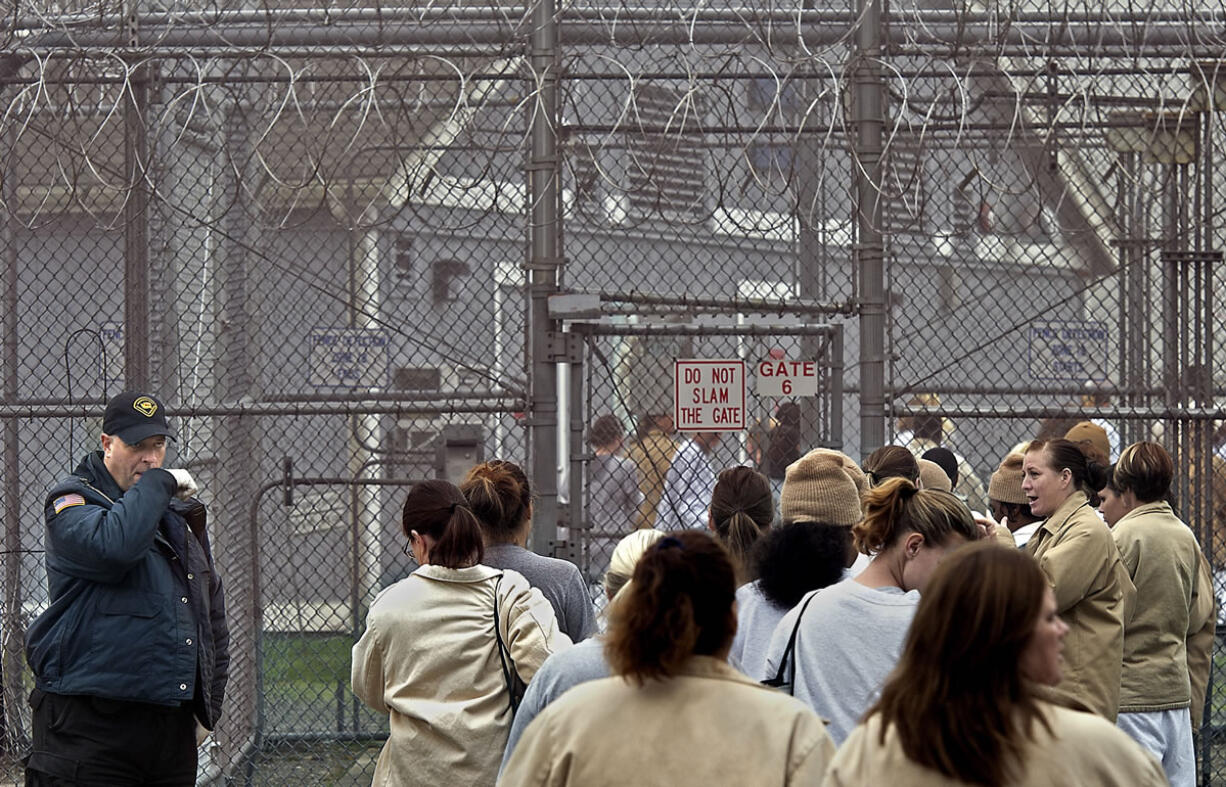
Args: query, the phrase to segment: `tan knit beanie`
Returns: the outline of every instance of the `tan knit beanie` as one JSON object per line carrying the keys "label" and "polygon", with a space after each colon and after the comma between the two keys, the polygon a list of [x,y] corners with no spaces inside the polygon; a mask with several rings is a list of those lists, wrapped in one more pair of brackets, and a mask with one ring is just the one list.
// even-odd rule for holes
{"label": "tan knit beanie", "polygon": [[1071,427],[1065,435],[1065,439],[1075,443],[1089,443],[1099,455],[1098,460],[1110,464],[1110,445],[1107,433],[1103,427],[1088,421],[1082,421]]}
{"label": "tan knit beanie", "polygon": [[780,498],[780,515],[783,522],[809,521],[850,527],[862,519],[860,496],[864,483],[863,474],[851,459],[840,452],[829,449],[815,449],[788,466]]}
{"label": "tan knit beanie", "polygon": [[952,484],[950,478],[938,464],[930,460],[917,458],[917,462],[919,469],[919,488],[924,489],[931,489],[952,492]]}
{"label": "tan knit beanie", "polygon": [[1022,490],[1024,456],[1020,453],[1011,453],[1005,457],[990,479],[988,493],[990,499],[1013,504],[1025,504],[1029,502]]}

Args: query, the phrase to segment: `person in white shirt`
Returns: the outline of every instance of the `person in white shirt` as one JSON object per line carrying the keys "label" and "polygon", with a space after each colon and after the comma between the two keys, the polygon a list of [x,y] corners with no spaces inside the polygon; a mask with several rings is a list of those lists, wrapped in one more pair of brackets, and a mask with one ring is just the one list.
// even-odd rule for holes
{"label": "person in white shirt", "polygon": [[936,490],[920,490],[906,478],[891,478],[864,494],[864,519],[852,528],[856,548],[874,556],[868,567],[856,577],[810,593],[778,623],[767,653],[766,675],[791,673],[794,695],[829,722],[829,730],[837,745],[844,740],[875,700],[884,682],[896,664],[909,626],[927,580],[946,553],[982,536],[967,507],[953,494]]}
{"label": "person in white shirt", "polygon": [[696,432],[681,445],[673,459],[666,476],[663,490],[656,512],[655,528],[664,531],[672,531],[686,529],[706,529],[708,525],[710,501],[716,485],[716,475],[710,456],[721,437],[720,432]]}

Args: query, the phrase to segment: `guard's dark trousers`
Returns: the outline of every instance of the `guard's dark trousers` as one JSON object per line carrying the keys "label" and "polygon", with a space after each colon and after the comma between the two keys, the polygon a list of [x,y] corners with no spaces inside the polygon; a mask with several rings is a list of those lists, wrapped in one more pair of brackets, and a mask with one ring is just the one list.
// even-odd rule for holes
{"label": "guard's dark trousers", "polygon": [[190,705],[173,707],[92,697],[49,694],[36,689],[31,694],[33,748],[27,760],[26,785],[40,787],[117,787],[121,785],[157,785],[165,787],[192,787],[196,780],[197,755],[195,743],[195,721]]}

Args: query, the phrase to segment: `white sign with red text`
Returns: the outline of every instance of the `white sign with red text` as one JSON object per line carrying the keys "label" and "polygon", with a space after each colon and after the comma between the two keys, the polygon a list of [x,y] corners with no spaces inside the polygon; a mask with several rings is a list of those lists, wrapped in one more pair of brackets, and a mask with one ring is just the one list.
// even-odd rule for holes
{"label": "white sign with red text", "polygon": [[740,360],[676,360],[675,365],[675,402],[674,417],[676,428],[681,431],[735,431],[745,429],[746,374],[745,363]]}
{"label": "white sign with red text", "polygon": [[816,396],[818,392],[817,362],[813,361],[799,361],[767,359],[758,363],[756,369],[756,393],[760,396]]}

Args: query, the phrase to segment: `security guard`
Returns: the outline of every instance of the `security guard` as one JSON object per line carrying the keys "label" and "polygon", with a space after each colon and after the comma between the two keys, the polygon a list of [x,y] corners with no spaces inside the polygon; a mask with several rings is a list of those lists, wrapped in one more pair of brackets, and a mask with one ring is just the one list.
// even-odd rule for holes
{"label": "security guard", "polygon": [[103,419],[102,449],[84,457],[73,474],[57,483],[46,497],[46,562],[50,605],[28,628],[25,651],[36,680],[30,700],[33,711],[33,749],[26,761],[27,785],[196,784],[197,746],[219,718],[228,672],[228,635],[221,584],[214,570],[203,504],[192,497],[198,488],[186,469],[161,469],[171,434],[162,402],[148,393],[124,392],[109,401]]}

